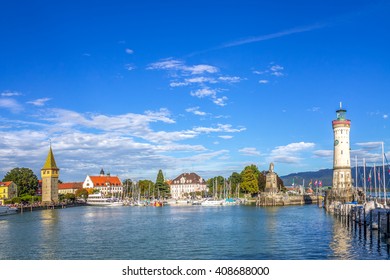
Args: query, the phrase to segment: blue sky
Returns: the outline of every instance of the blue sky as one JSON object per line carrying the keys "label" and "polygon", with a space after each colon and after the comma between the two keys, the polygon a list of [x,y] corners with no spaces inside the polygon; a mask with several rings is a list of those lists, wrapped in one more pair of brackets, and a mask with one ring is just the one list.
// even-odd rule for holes
{"label": "blue sky", "polygon": [[87,175],[98,174],[101,168],[123,178],[155,180],[158,170],[162,169],[167,178],[173,178],[184,172],[193,171],[206,178],[219,175],[228,176],[235,171],[240,172],[247,164],[255,164],[263,171],[273,162],[279,175],[332,167],[333,136],[331,124],[341,100],[347,110],[348,118],[352,120],[351,141],[352,156],[371,164],[380,161],[380,146],[377,142],[384,141],[387,153],[389,145],[390,55],[390,4],[385,1],[122,1],[105,1],[48,1],[0,1],[0,177],[15,167],[30,167],[38,175],[46,157],[50,138],[63,181],[83,181]]}

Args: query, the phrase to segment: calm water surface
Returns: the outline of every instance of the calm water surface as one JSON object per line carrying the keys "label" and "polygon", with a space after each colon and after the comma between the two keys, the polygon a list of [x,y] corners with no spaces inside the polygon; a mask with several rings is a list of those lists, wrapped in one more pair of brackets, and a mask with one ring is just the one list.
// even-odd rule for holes
{"label": "calm water surface", "polygon": [[378,238],[378,232],[372,234],[362,228],[347,227],[344,222],[314,206],[299,206],[264,208],[249,206],[213,207],[191,206],[187,207],[170,206],[157,208],[151,207],[81,207],[53,210],[47,210],[0,217],[0,259],[11,259],[15,260],[28,259],[114,259],[118,260],[133,259],[268,259],[284,260],[335,259],[390,259],[388,246],[383,239]]}

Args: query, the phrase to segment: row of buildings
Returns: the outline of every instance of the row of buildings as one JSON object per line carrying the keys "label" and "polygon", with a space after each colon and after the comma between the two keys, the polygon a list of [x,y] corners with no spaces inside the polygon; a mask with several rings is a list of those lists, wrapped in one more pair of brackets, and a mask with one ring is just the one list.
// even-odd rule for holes
{"label": "row of buildings", "polygon": [[[105,195],[111,194],[120,198],[124,192],[124,187],[122,182],[118,176],[112,176],[108,173],[107,175],[102,168],[99,175],[87,175],[83,182],[72,182],[60,183],[58,182],[59,174],[59,169],[56,163],[51,146],[46,161],[41,171],[41,176],[42,180],[39,181],[39,187],[38,194],[42,196],[42,202],[45,204],[58,203],[58,194],[76,193],[77,190],[89,188],[95,189]],[[202,192],[207,189],[206,182],[204,179],[195,173],[183,173],[174,179],[168,182],[170,186],[171,196],[176,199],[183,197],[185,193]],[[17,196],[17,185],[13,182],[0,182],[0,205],[3,205],[5,201],[13,198]]]}

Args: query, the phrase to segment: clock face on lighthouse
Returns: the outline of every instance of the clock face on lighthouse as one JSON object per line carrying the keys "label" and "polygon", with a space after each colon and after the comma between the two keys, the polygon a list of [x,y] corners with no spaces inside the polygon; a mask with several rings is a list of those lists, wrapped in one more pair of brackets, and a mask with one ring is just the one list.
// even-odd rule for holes
{"label": "clock face on lighthouse", "polygon": [[334,144],[336,147],[339,143],[339,141],[337,140],[335,140]]}

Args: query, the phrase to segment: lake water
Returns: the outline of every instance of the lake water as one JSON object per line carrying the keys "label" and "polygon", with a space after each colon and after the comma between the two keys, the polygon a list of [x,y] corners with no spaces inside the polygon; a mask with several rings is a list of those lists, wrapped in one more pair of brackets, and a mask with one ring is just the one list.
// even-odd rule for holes
{"label": "lake water", "polygon": [[389,246],[378,235],[362,228],[347,227],[343,222],[314,205],[298,206],[261,208],[253,206],[207,207],[198,206],[136,207],[79,207],[63,209],[38,211],[0,217],[0,259],[26,260],[60,260],[71,259],[104,260],[109,259],[120,260],[135,259],[139,260],[212,259],[218,260],[229,259],[271,260],[382,259],[390,259]]}

